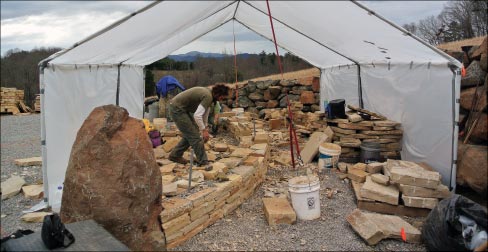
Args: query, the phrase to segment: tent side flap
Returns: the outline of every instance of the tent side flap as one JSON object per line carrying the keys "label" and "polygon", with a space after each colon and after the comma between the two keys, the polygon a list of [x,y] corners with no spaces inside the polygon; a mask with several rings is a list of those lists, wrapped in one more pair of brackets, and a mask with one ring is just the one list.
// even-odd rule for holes
{"label": "tent side flap", "polygon": [[[376,65],[361,65],[361,72],[363,100],[365,109],[377,112],[394,121],[400,122],[404,130],[402,152],[402,159],[417,162],[425,162],[441,173],[443,183],[455,187],[455,180],[450,179],[453,172],[453,145],[457,145],[453,132],[454,123],[455,97],[459,98],[459,94],[455,90],[453,85],[460,85],[453,82],[453,73],[447,64],[433,65],[425,63],[417,64],[394,64],[389,66],[384,64]],[[329,99],[337,99],[342,98],[346,100],[346,104],[358,105],[358,82],[354,75],[356,68],[335,67],[328,69],[322,69],[322,76],[321,91]]]}
{"label": "tent side flap", "polygon": [[[45,125],[40,125],[45,133],[45,149],[46,155],[43,155],[43,169],[47,170],[48,184],[48,195],[53,196],[57,187],[62,186],[70,155],[72,146],[76,138],[77,133],[82,124],[93,108],[104,105],[116,103],[117,83],[119,72],[117,66],[76,66],[62,66],[52,65],[44,69],[43,77],[44,95],[43,115]],[[142,105],[144,100],[143,93],[143,80],[142,75],[143,67],[123,66],[120,69],[120,105],[126,108],[133,117],[141,118],[143,110]],[[61,200],[49,196],[49,205]]]}

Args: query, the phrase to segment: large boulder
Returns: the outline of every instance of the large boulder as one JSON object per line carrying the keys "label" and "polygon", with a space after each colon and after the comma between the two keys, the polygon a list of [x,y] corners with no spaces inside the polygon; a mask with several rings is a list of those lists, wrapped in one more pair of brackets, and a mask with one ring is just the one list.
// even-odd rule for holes
{"label": "large boulder", "polygon": [[473,145],[465,145],[460,143],[458,147],[458,154],[457,177],[457,183],[461,185],[467,185],[475,191],[481,194],[486,194],[488,185],[488,161],[487,163],[488,148],[487,146]]}
{"label": "large boulder", "polygon": [[71,151],[68,167],[66,173],[60,214],[63,222],[69,223],[93,219],[132,250],[144,251],[165,249],[165,241],[159,216],[162,210],[161,200],[162,192],[162,182],[159,168],[156,162],[151,142],[144,128],[142,121],[129,117],[126,109],[113,105],[105,105],[94,109],[87,118],[79,130]]}

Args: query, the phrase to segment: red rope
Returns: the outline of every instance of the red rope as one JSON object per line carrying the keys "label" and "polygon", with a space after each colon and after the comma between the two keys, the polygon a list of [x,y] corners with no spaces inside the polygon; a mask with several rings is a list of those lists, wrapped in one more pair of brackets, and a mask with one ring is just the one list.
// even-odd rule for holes
{"label": "red rope", "polygon": [[[295,159],[293,154],[294,150],[293,145],[293,138],[295,141],[296,149],[297,153],[297,157],[301,163],[300,148],[299,150],[298,140],[296,134],[296,132],[293,126],[293,114],[291,110],[291,106],[289,101],[288,92],[286,95],[288,111],[289,119],[289,123],[290,145],[291,157],[292,161],[293,169],[295,169]],[[274,29],[272,16],[268,0],[266,0],[268,12],[268,14],[270,21],[272,31],[274,46],[275,44],[276,55],[281,75],[281,80],[284,80],[283,74],[283,70],[278,50],[277,42]]]}

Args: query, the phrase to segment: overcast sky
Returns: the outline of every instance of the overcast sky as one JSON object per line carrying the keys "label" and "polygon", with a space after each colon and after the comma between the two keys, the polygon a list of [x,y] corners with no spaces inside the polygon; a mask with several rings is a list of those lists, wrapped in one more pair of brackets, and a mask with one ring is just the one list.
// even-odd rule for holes
{"label": "overcast sky", "polygon": [[[5,1],[1,0],[1,51],[2,57],[7,50],[17,48],[23,50],[30,50],[36,47],[57,47],[66,48],[120,19],[150,3],[146,1]],[[399,25],[418,21],[432,15],[436,16],[440,13],[446,1],[359,1],[377,13]],[[221,53],[225,52],[233,54],[233,42],[232,38],[233,22],[232,21],[171,54],[178,54],[193,51]],[[238,53],[258,53],[262,51],[271,52],[275,51],[273,44],[269,41],[264,39],[236,22],[234,27],[236,35]]]}

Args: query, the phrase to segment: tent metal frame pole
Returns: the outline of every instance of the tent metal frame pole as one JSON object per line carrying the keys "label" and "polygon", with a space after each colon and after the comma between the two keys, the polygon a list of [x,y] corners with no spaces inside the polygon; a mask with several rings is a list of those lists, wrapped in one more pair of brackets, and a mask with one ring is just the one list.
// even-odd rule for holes
{"label": "tent metal frame pole", "polygon": [[41,144],[42,166],[43,188],[44,192],[43,201],[49,206],[49,187],[47,169],[47,160],[46,137],[45,114],[45,93],[44,72],[45,66],[39,66],[40,77],[39,81],[40,89],[41,123]]}
{"label": "tent metal frame pole", "polygon": [[359,7],[365,10],[370,14],[375,16],[386,23],[399,30],[405,34],[403,35],[409,36],[426,46],[439,54],[445,58],[453,64],[460,68],[461,67],[461,63],[441,50],[431,45],[413,34],[402,27],[399,26],[383,17],[355,0],[350,0],[351,2],[355,4]]}
{"label": "tent metal frame pole", "polygon": [[[337,54],[338,55],[343,57],[354,63],[358,68],[358,92],[359,106],[363,109],[362,86],[360,72],[360,66],[359,62],[335,50],[324,44],[305,34],[294,28],[274,17],[271,18],[288,28],[307,38],[321,46]],[[254,9],[258,11],[267,16],[267,13],[264,12],[246,1],[240,0],[247,4]],[[251,30],[248,26],[244,25],[246,27]],[[238,22],[242,24],[242,23],[238,21]],[[257,33],[257,32],[253,30],[253,31]]]}
{"label": "tent metal frame pole", "polygon": [[119,106],[120,89],[120,70],[122,63],[119,63],[118,66],[118,72],[117,81],[116,98],[116,105]]}
{"label": "tent metal frame pole", "polygon": [[453,64],[448,64],[448,68],[449,67],[453,73],[452,82],[452,109],[453,127],[452,134],[451,165],[451,170],[449,186],[452,192],[455,192],[456,188],[457,180],[457,156],[458,142],[459,122],[458,113],[456,113],[456,108],[459,108],[460,99],[459,101],[460,94],[458,94],[458,90],[456,86],[456,77],[461,75],[460,68],[459,68]]}
{"label": "tent metal frame pole", "polygon": [[359,106],[360,108],[364,108],[362,92],[362,88],[361,71],[360,66],[359,64],[355,64],[357,65],[358,73],[358,92],[359,102]]}

